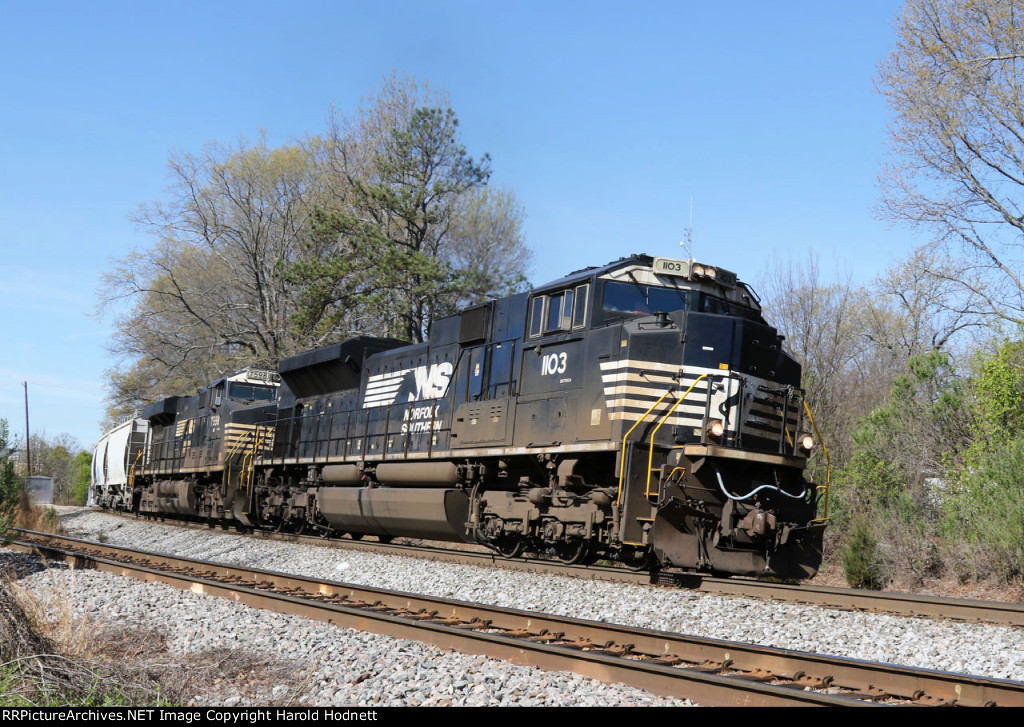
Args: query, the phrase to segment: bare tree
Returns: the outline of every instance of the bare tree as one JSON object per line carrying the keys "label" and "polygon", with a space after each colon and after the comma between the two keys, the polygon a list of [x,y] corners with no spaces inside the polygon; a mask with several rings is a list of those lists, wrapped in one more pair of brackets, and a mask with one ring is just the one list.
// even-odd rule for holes
{"label": "bare tree", "polygon": [[508,189],[480,194],[490,172],[487,156],[474,162],[459,140],[456,118],[444,94],[394,73],[352,117],[332,112],[325,135],[271,149],[264,138],[228,146],[209,144],[198,154],[176,153],[170,159],[171,185],[166,199],[142,206],[134,219],[156,239],[122,258],[106,277],[101,307],[120,311],[111,348],[122,360],[109,373],[111,408],[109,421],[161,396],[192,391],[223,374],[251,364],[273,366],[284,356],[358,333],[422,340],[429,321],[478,296],[505,293],[524,281],[529,258],[521,231],[523,212]]}
{"label": "bare tree", "polygon": [[847,282],[824,283],[821,279],[816,259],[812,256],[802,263],[773,261],[759,286],[763,295],[766,318],[786,337],[786,349],[804,365],[802,383],[816,420],[827,430],[828,444],[837,460],[842,460],[850,450],[849,430],[854,421],[882,401],[895,374],[889,361],[880,356],[864,335],[865,326],[864,315],[867,293]]}
{"label": "bare tree", "polygon": [[933,233],[937,241],[957,254],[957,263],[928,270],[935,280],[955,284],[969,300],[953,307],[1016,323],[1024,322],[1024,280],[1020,275],[1024,243],[1024,6],[1017,0],[909,0],[896,24],[897,46],[879,68],[878,85],[894,113],[890,134],[893,158],[883,173],[883,211],[889,218],[919,226]]}
{"label": "bare tree", "polygon": [[133,251],[105,276],[104,306],[127,300],[131,307],[119,319],[111,347],[127,364],[110,372],[114,401],[126,409],[159,393],[158,383],[170,378],[198,386],[223,372],[249,364],[275,365],[280,358],[298,350],[290,322],[296,294],[283,272],[302,254],[312,254],[307,246],[312,212],[325,195],[325,181],[319,173],[317,160],[322,150],[317,140],[271,149],[263,138],[252,144],[241,142],[234,146],[207,145],[201,154],[176,153],[169,162],[172,180],[170,200],[141,206],[135,220],[157,238],[154,246]]}
{"label": "bare tree", "polygon": [[526,246],[522,228],[525,212],[511,189],[489,185],[472,191],[462,196],[449,234],[441,252],[462,275],[460,290],[460,304],[469,305],[525,290],[528,285],[527,275],[532,261],[532,251]]}
{"label": "bare tree", "polygon": [[956,280],[961,267],[932,244],[915,250],[905,259],[893,264],[873,281],[866,296],[863,320],[865,328],[863,334],[873,343],[888,352],[898,361],[903,362],[931,351],[956,351],[955,346],[965,333],[985,325],[977,299]]}

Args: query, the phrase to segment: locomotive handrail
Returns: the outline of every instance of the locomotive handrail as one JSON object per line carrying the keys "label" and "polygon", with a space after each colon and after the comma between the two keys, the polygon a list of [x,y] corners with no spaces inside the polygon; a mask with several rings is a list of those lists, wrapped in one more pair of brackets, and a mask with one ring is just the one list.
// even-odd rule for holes
{"label": "locomotive handrail", "polygon": [[[830,484],[831,460],[826,446],[806,401],[804,400],[804,407],[824,452],[826,459],[826,483],[824,487],[825,503],[824,514],[822,518],[817,518],[814,522],[824,521],[829,519]],[[822,489],[820,486],[816,489]]]}
{"label": "locomotive handrail", "polygon": [[[669,394],[673,393],[673,389],[669,389],[652,405],[624,435],[620,459],[619,488],[618,486],[617,504],[621,505],[624,480],[624,471],[626,455],[626,444],[629,436],[646,418],[650,413],[656,409]],[[676,403],[672,407],[655,429],[651,436],[652,442],[652,449],[651,458],[653,458],[653,437],[664,421],[686,397],[701,379],[707,378],[708,374],[702,374],[693,383]],[[649,494],[650,468],[650,460],[647,474],[648,478],[647,489]]]}
{"label": "locomotive handrail", "polygon": [[672,389],[668,389],[638,420],[626,433],[623,438],[622,448],[620,454],[620,467],[618,492],[616,504],[621,506],[624,477],[624,470],[626,454],[626,441],[628,437],[644,420],[672,391]]}
{"label": "locomotive handrail", "polygon": [[268,435],[268,431],[261,431],[261,428],[257,425],[254,435],[254,442],[252,450],[246,453],[243,459],[239,482],[240,489],[244,491],[248,485],[251,485],[253,477],[255,457],[261,445]]}
{"label": "locomotive handrail", "polygon": [[135,460],[129,469],[128,480],[127,485],[129,489],[133,487],[134,483],[135,470],[138,463],[144,452],[144,448],[140,448],[137,453]]}
{"label": "locomotive handrail", "polygon": [[239,490],[244,492],[246,484],[247,474],[250,461],[250,456],[257,449],[259,442],[259,426],[253,432],[253,446],[252,450],[246,449],[243,454],[241,462],[241,468],[239,474]]}
{"label": "locomotive handrail", "polygon": [[251,430],[241,435],[232,445],[230,449],[225,455],[224,466],[222,477],[222,495],[226,495],[229,483],[230,463],[231,458],[237,455],[242,446],[244,440],[251,436],[255,437],[255,432]]}
{"label": "locomotive handrail", "polygon": [[[675,410],[690,393],[701,380],[709,377],[709,374],[702,374],[694,380],[687,390],[663,416],[653,431],[650,436],[650,445],[645,493],[648,500],[651,496],[650,490],[651,472],[653,461],[653,454],[655,443],[655,437],[659,429],[668,419]],[[707,400],[710,401],[710,392]]]}

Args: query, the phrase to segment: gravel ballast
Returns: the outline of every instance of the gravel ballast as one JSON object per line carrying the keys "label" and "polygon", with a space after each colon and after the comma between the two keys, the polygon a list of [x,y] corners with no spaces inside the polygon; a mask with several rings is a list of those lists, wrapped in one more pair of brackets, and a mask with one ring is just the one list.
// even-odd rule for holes
{"label": "gravel ballast", "polygon": [[229,674],[200,681],[190,703],[205,706],[248,706],[272,703],[305,706],[401,706],[428,705],[535,706],[541,705],[606,706],[626,705],[659,706],[685,705],[685,701],[666,699],[620,685],[607,685],[584,677],[516,666],[499,660],[444,651],[426,644],[356,631],[294,616],[253,609],[221,598],[184,591],[159,583],[149,584],[103,572],[78,571],[71,580],[66,574],[40,572],[22,579],[24,585],[74,600],[74,610],[97,624],[130,626],[142,632],[160,632],[165,649],[172,654],[228,654],[235,650],[259,653],[276,663],[289,662],[292,668],[259,690],[246,689],[244,695],[232,692]]}
{"label": "gravel ballast", "polygon": [[[300,545],[116,517],[93,511],[81,511],[65,516],[64,525],[72,535],[171,554],[366,585],[729,640],[1024,681],[1024,629],[844,611],[566,577],[446,563],[327,547]],[[299,618],[254,611],[223,600],[195,595],[164,586],[145,585],[100,573],[79,573],[76,591],[82,608],[93,613],[112,612],[118,620],[147,619],[153,628],[170,629],[169,644],[180,650],[242,645],[306,663],[310,688],[302,697],[316,704],[559,704],[564,705],[677,704],[634,689],[602,684],[580,677],[515,667],[496,660],[446,653],[425,645],[316,624]]]}

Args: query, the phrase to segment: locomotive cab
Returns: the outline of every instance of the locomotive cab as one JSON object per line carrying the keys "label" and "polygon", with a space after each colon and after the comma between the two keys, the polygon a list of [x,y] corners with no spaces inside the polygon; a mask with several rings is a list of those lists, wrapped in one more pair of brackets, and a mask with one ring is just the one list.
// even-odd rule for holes
{"label": "locomotive cab", "polygon": [[782,350],[782,337],[763,321],[755,294],[728,271],[688,261],[655,258],[649,266],[617,270],[604,282],[603,313],[607,322],[622,320],[619,356],[601,364],[610,417],[619,422],[612,435],[620,441],[618,504],[621,509],[622,544],[653,553],[660,563],[737,574],[808,578],[820,565],[823,522],[815,522],[818,490],[803,480],[803,470],[814,443],[805,426],[799,364]]}
{"label": "locomotive cab", "polygon": [[190,397],[172,397],[150,405],[142,413],[142,418],[150,421],[152,442],[139,504],[139,512],[219,519],[238,519],[247,524],[248,505],[244,492],[252,480],[255,457],[273,448],[280,374],[273,371],[249,368],[218,380]]}
{"label": "locomotive cab", "polygon": [[518,471],[519,491],[491,495],[476,531],[505,552],[548,551],[558,557],[600,553],[636,564],[653,555],[659,563],[721,572],[802,577],[812,575],[820,561],[822,523],[815,523],[817,489],[804,482],[802,473],[813,443],[804,426],[799,364],[783,351],[779,334],[764,321],[756,295],[729,271],[689,261],[635,256],[601,268],[586,269],[533,291],[528,302],[517,394],[502,407],[510,410],[507,437],[517,449],[547,463],[550,475]]}

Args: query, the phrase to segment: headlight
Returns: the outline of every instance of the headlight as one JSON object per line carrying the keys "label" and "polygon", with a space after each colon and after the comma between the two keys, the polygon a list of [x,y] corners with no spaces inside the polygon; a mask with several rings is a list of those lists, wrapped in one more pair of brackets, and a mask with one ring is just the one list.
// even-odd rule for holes
{"label": "headlight", "polygon": [[714,281],[716,278],[716,269],[712,267],[707,267],[705,270],[705,274],[710,280]]}
{"label": "headlight", "polygon": [[699,264],[694,264],[691,268],[691,275],[694,277],[703,277],[705,274],[705,269],[703,265]]}
{"label": "headlight", "polygon": [[805,452],[810,453],[814,447],[816,443],[813,437],[810,433],[803,433],[798,436],[798,444],[800,449]]}
{"label": "headlight", "polygon": [[724,433],[724,425],[721,419],[708,419],[706,422],[705,429],[708,439],[716,441],[720,441]]}

